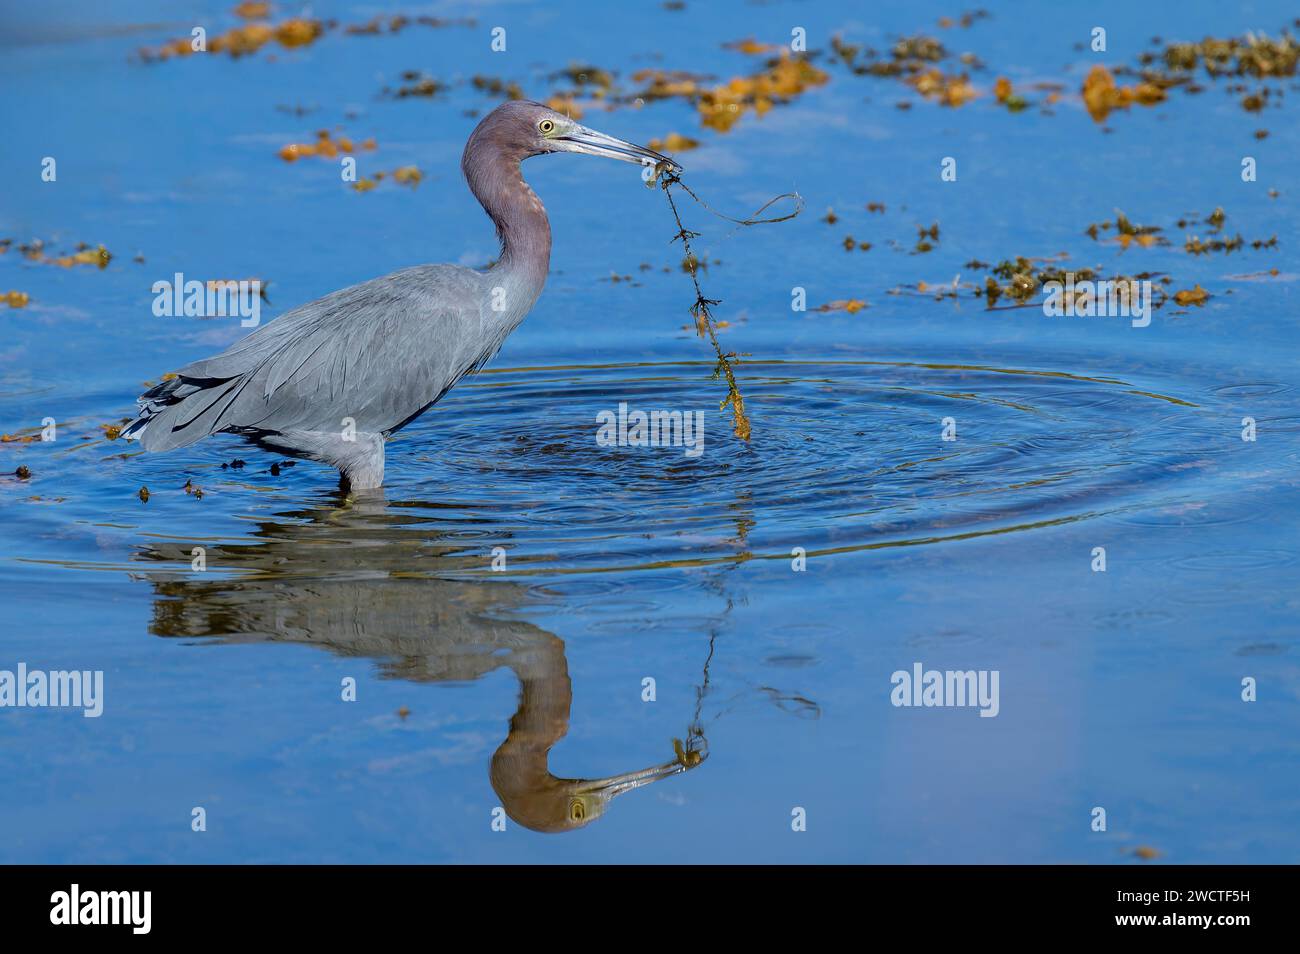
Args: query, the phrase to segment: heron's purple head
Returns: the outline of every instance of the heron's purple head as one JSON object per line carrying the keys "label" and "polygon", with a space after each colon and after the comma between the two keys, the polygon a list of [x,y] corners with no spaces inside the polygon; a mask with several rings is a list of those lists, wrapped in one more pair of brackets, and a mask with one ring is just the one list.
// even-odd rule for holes
{"label": "heron's purple head", "polygon": [[561,152],[580,153],[606,157],[653,167],[664,162],[672,172],[681,172],[681,166],[673,160],[647,148],[609,136],[586,127],[539,103],[521,100],[507,102],[497,107],[478,124],[467,142],[462,164],[468,176],[474,163],[499,156],[515,161],[546,153]]}

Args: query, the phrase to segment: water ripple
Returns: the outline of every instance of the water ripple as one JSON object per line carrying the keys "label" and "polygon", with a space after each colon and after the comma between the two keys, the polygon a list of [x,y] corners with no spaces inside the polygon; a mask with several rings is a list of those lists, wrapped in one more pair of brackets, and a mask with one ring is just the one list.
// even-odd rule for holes
{"label": "water ripple", "polygon": [[[508,576],[552,575],[724,565],[753,560],[789,560],[799,547],[809,557],[900,547],[945,544],[990,535],[1028,532],[1111,515],[1144,527],[1231,519],[1184,489],[1233,448],[1216,396],[1164,392],[1144,382],[1039,369],[942,363],[787,360],[747,362],[741,380],[754,426],[751,444],[735,439],[716,404],[721,392],[705,363],[650,363],[494,369],[462,383],[444,402],[390,444],[388,502],[373,528],[394,553],[392,573],[412,577],[490,574],[491,553],[504,554]],[[315,509],[339,506],[321,493],[330,477],[308,463],[273,477],[262,467],[222,472],[231,448],[211,441],[185,456],[137,457],[117,464],[135,479],[166,487],[196,473],[211,495],[202,506],[271,508],[316,495]],[[693,457],[681,446],[599,446],[597,415],[624,403],[634,410],[701,412],[705,422],[703,452]],[[259,574],[323,572],[323,562],[306,557],[255,568]],[[275,519],[316,519],[312,511],[280,510]],[[99,445],[65,457],[64,466],[99,453]],[[955,427],[955,440],[944,440],[944,425]],[[154,518],[153,510],[138,510],[141,522]]]}

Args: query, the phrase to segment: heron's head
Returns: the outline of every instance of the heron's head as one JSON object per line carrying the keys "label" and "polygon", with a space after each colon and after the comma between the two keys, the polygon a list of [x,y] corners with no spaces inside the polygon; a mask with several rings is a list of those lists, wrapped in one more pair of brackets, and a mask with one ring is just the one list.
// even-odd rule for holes
{"label": "heron's head", "polygon": [[518,823],[532,830],[542,832],[561,832],[583,827],[601,816],[611,801],[617,796],[686,770],[686,766],[676,761],[600,779],[559,779],[543,769],[542,773],[511,773],[510,767],[503,763],[499,751],[491,770],[493,785],[508,815]]}
{"label": "heron's head", "polygon": [[539,103],[528,101],[512,101],[502,104],[482,120],[472,135],[466,151],[467,159],[477,140],[491,144],[515,158],[522,159],[530,156],[561,152],[577,153],[604,157],[649,166],[665,163],[672,172],[680,172],[682,167],[673,160],[647,148],[593,130]]}

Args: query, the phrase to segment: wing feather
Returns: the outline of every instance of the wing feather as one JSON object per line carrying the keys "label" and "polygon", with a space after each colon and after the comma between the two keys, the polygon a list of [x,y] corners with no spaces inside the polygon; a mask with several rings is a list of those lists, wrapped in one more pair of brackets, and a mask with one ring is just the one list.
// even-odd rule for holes
{"label": "wing feather", "polygon": [[485,292],[485,275],[455,266],[418,266],[342,290],[291,311],[261,327],[220,354],[186,365],[176,376],[140,396],[141,417],[125,428],[127,436],[139,436],[146,450],[167,450],[221,431],[338,430],[344,417],[354,419],[358,431],[388,433],[405,423],[435,401],[462,375],[482,359]]}

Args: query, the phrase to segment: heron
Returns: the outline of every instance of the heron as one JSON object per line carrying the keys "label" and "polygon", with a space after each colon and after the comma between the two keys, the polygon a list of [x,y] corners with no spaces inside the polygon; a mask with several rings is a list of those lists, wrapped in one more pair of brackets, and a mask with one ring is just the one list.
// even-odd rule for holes
{"label": "heron", "polygon": [[140,414],[123,429],[122,436],[139,441],[146,453],[185,447],[211,434],[232,433],[263,449],[336,467],[344,492],[374,490],[384,483],[386,439],[433,407],[459,380],[490,360],[539,299],[548,274],[552,238],[545,207],[521,174],[522,160],[551,153],[587,154],[681,172],[680,164],[652,150],[593,130],[539,103],[521,100],[503,103],[481,120],[469,137],[460,164],[469,188],[494,224],[500,244],[498,260],[484,271],[446,264],[413,266],[343,289],[289,311],[242,338],[220,354],[191,363],[139,396]]}

